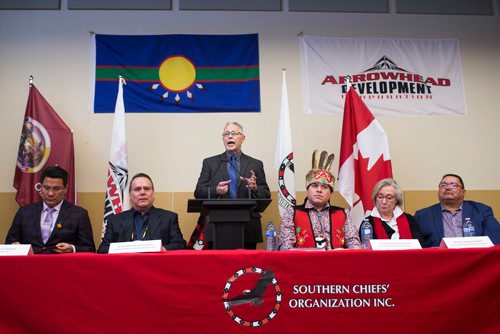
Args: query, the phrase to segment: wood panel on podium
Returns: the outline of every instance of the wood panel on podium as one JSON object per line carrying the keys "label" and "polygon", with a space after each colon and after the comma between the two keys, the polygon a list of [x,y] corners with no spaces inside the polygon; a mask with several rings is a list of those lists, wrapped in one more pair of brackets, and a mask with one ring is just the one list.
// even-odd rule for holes
{"label": "wood panel on podium", "polygon": [[205,218],[205,224],[213,224],[213,249],[220,249],[218,250],[244,248],[244,224],[250,222],[252,212],[263,212],[267,207],[272,199],[188,199],[188,212],[200,212]]}

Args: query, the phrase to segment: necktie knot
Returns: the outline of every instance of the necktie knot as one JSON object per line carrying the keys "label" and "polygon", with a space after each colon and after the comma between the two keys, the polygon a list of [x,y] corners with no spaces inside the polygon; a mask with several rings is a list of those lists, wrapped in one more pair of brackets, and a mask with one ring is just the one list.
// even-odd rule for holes
{"label": "necktie knot", "polygon": [[46,210],[46,214],[44,222],[48,223],[52,223],[53,219],[52,220],[52,215],[55,210],[54,208],[48,207]]}

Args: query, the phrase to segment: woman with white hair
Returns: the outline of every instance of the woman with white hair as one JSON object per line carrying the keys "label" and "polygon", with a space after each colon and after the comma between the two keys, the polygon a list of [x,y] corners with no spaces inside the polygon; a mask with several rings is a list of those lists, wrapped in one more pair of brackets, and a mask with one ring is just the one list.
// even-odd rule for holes
{"label": "woman with white hair", "polygon": [[422,246],[424,239],[418,223],[412,215],[404,212],[401,208],[403,201],[403,195],[401,187],[397,184],[395,180],[391,178],[387,178],[379,181],[375,186],[372,193],[372,197],[375,206],[370,215],[367,217],[373,229],[373,239],[418,239]]}

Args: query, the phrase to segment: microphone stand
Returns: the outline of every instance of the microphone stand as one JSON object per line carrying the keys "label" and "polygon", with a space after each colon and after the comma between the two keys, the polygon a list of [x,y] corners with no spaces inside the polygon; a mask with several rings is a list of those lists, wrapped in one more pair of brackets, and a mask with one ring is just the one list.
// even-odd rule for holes
{"label": "microphone stand", "polygon": [[[219,162],[215,171],[211,176],[208,183],[208,194],[207,198],[210,199],[211,199],[211,183],[213,179],[217,173],[219,169],[223,162],[228,162],[228,159],[226,158],[222,158]],[[238,172],[237,168],[236,171]]]}

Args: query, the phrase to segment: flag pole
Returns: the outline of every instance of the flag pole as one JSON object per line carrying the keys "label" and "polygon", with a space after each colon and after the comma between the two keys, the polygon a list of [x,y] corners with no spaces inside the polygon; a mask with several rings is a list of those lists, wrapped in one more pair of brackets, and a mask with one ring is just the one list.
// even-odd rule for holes
{"label": "flag pole", "polygon": [[348,74],[345,78],[346,88],[346,92],[348,92],[351,86],[351,76],[349,75]]}
{"label": "flag pole", "polygon": [[125,111],[123,97],[123,85],[125,81],[123,77],[119,74],[118,79],[118,90],[116,98],[115,110],[113,118],[113,123],[111,133],[111,139],[110,156],[108,161],[106,190],[105,207],[104,211],[102,235],[103,237],[106,230],[107,221],[109,216],[120,213],[125,210],[129,209],[129,204],[127,188],[128,178],[128,162],[125,127]]}
{"label": "flag pole", "polygon": [[119,78],[119,82],[122,82],[123,85],[126,85],[127,84],[125,80],[122,75],[119,75],[118,78]]}

